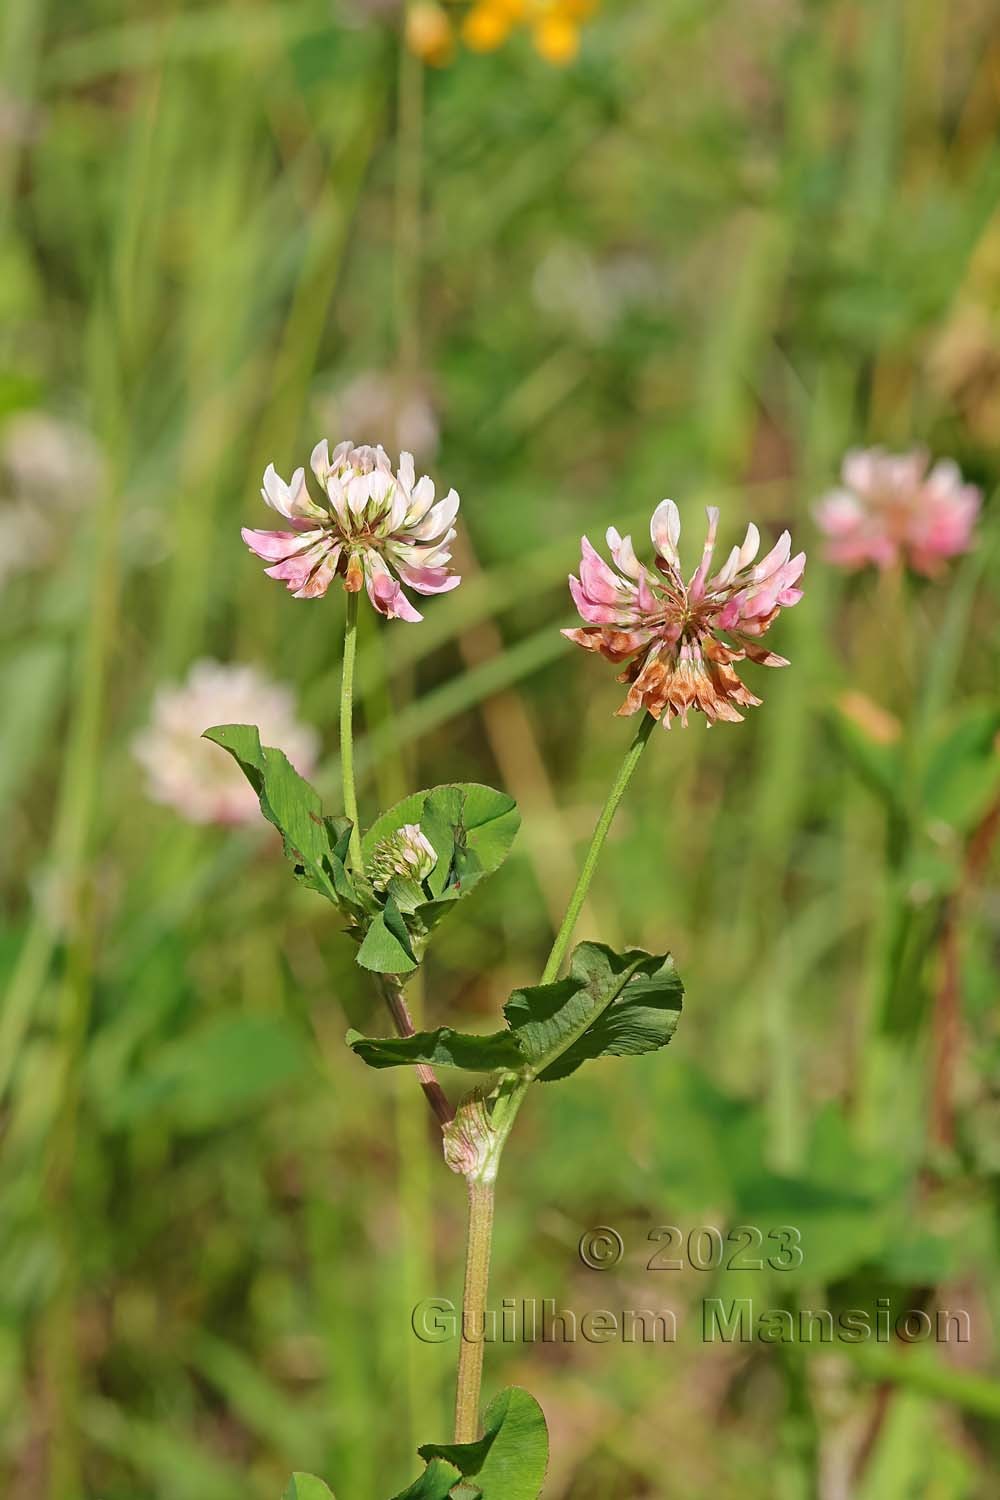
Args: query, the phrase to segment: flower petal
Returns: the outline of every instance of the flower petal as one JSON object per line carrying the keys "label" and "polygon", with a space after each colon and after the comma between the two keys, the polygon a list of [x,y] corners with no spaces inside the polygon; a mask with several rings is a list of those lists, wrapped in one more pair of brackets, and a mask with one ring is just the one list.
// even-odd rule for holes
{"label": "flower petal", "polygon": [[678,546],[681,527],[679,509],[671,499],[664,499],[655,509],[650,522],[650,531],[651,539],[657,555],[675,568],[679,568]]}
{"label": "flower petal", "polygon": [[449,573],[444,567],[414,567],[402,562],[395,561],[396,568],[404,583],[421,593],[427,595],[448,592],[457,587],[461,581],[461,575]]}
{"label": "flower petal", "polygon": [[407,538],[418,541],[431,541],[440,534],[450,529],[457,515],[461,499],[455,490],[451,489],[441,501],[431,507],[419,523],[406,525]]}
{"label": "flower petal", "polygon": [[308,549],[322,538],[323,534],[320,530],[300,531],[265,531],[242,528],[241,535],[248,548],[255,554],[265,560],[272,562],[279,561]]}
{"label": "flower petal", "polygon": [[398,618],[408,622],[419,622],[423,618],[413,607],[397,581],[391,575],[380,557],[369,549],[365,554],[365,584],[370,600],[378,612],[389,618]]}

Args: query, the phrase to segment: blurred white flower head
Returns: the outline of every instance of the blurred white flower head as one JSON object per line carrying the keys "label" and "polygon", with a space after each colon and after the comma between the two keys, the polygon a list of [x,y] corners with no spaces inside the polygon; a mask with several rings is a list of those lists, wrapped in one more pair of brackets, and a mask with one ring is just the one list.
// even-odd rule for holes
{"label": "blurred white flower head", "polygon": [[16,413],[5,423],[0,436],[0,463],[5,489],[17,497],[51,505],[80,507],[92,500],[104,482],[105,470],[100,448],[90,433],[76,424],[37,410]]}
{"label": "blurred white flower head", "polygon": [[662,298],[662,278],[652,261],[638,253],[622,251],[599,260],[579,244],[565,241],[552,246],[539,261],[532,280],[532,294],[537,307],[547,316],[572,328],[577,335],[589,341],[601,343],[627,315],[635,311],[654,307]]}
{"label": "blurred white flower head", "polygon": [[308,777],[314,768],[320,743],[316,731],[296,720],[294,695],[287,686],[270,680],[251,665],[229,665],[206,659],[193,664],[183,684],[160,687],[155,694],[149,725],[133,740],[133,754],[146,771],[148,795],[155,801],[171,807],[191,823],[242,824],[259,820],[258,801],[237,763],[220,747],[200,737],[207,728],[226,723],[256,724],[263,744],[281,749],[299,772]]}
{"label": "blurred white flower head", "polygon": [[431,399],[421,383],[391,373],[371,370],[362,372],[318,403],[319,427],[323,430],[380,434],[383,444],[391,451],[410,452],[418,462],[428,462],[434,458],[439,446],[439,425]]}
{"label": "blurred white flower head", "polygon": [[23,411],[11,416],[0,431],[0,585],[16,573],[28,571],[50,562],[66,532],[65,517],[86,507],[99,491],[106,475],[101,450],[89,431],[40,411]]}

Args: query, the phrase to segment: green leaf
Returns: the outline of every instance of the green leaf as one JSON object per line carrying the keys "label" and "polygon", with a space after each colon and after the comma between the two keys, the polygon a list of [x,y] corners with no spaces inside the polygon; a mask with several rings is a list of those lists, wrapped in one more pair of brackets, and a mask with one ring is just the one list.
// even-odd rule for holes
{"label": "green leaf", "polygon": [[413,972],[418,963],[405,922],[393,897],[388,895],[384,909],[373,918],[357,955],[357,961],[362,967],[378,973],[399,974]]}
{"label": "green leaf", "polygon": [[483,1072],[499,1069],[518,1071],[527,1064],[540,1081],[553,1081],[569,1075],[586,1060],[611,1055],[638,1055],[666,1046],[674,1033],[682,1003],[683,987],[669,955],[655,956],[635,949],[620,956],[601,944],[583,943],[573,953],[570,975],[556,983],[515,991],[504,1008],[508,1029],[485,1035],[460,1033],[447,1026],[405,1038],[373,1039],[351,1031],[347,1043],[371,1067],[426,1064]]}
{"label": "green leaf", "polygon": [[361,841],[366,861],[376,845],[405,824],[418,823],[435,850],[438,860],[427,882],[432,897],[454,900],[468,893],[480,880],[497,869],[505,860],[521,822],[514,799],[487,786],[474,783],[445,785],[412,794],[380,817]]}
{"label": "green leaf", "polygon": [[901,753],[898,744],[880,742],[864,732],[855,720],[839,707],[830,712],[830,722],[844,757],[859,777],[875,795],[879,797],[889,809],[898,810],[902,807],[903,770]]}
{"label": "green leaf", "polygon": [[996,740],[1000,732],[1000,709],[993,704],[976,704],[965,709],[956,722],[950,722],[945,730],[936,736],[928,753],[923,782],[923,798],[926,815],[931,819],[946,823],[964,832],[971,830],[986,811],[1000,786],[1000,754]]}
{"label": "green leaf", "polygon": [[439,1459],[433,1459],[424,1472],[415,1483],[395,1497],[394,1500],[447,1500],[461,1476],[451,1464]]}
{"label": "green leaf", "polygon": [[445,1026],[434,1031],[417,1033],[408,1037],[370,1038],[352,1030],[347,1033],[348,1046],[371,1067],[383,1068],[401,1065],[425,1064],[463,1069],[476,1072],[487,1072],[497,1069],[517,1069],[523,1065],[524,1059],[516,1039],[509,1030],[486,1035],[464,1034]]}
{"label": "green leaf", "polygon": [[684,990],[670,955],[653,956],[636,949],[620,955],[601,944],[582,943],[573,952],[569,977],[555,983],[515,991],[505,1006],[505,1015],[526,1059],[542,1081],[553,1081],[573,1073],[584,1061],[606,1055],[639,1055],[665,1046],[675,1032]]}
{"label": "green leaf", "polygon": [[323,1481],[315,1476],[303,1473],[293,1473],[281,1500],[336,1500],[332,1492]]}
{"label": "green leaf", "polygon": [[300,776],[280,750],[261,746],[258,729],[251,725],[223,725],[206,730],[203,737],[221,746],[237,761],[258,797],[264,817],[282,833],[286,856],[291,860],[300,879],[338,905],[346,904],[360,910],[360,900],[344,864],[351,823],[343,818],[324,818],[320,798],[312,786]]}
{"label": "green leaf", "polygon": [[484,1437],[472,1444],[424,1445],[418,1451],[424,1459],[443,1459],[454,1465],[464,1477],[473,1478],[484,1500],[537,1500],[544,1480],[548,1461],[548,1437],[544,1416],[538,1402],[523,1388],[512,1387],[500,1393],[490,1404],[484,1416]]}

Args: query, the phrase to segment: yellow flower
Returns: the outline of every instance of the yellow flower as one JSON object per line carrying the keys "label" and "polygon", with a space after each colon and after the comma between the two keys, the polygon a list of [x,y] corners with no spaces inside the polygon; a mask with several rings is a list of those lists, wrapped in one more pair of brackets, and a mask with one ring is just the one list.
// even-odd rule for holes
{"label": "yellow flower", "polygon": [[496,50],[505,42],[510,32],[513,20],[503,0],[480,0],[467,14],[463,23],[462,34],[465,43],[472,51],[485,52]]}
{"label": "yellow flower", "polygon": [[554,65],[563,66],[572,61],[578,54],[580,43],[579,30],[574,21],[559,8],[555,8],[535,25],[533,36],[534,44],[540,56]]}
{"label": "yellow flower", "polygon": [[406,14],[406,41],[410,50],[426,64],[437,67],[448,65],[454,53],[454,37],[451,23],[442,7],[433,0],[418,0],[420,2],[409,7]]}

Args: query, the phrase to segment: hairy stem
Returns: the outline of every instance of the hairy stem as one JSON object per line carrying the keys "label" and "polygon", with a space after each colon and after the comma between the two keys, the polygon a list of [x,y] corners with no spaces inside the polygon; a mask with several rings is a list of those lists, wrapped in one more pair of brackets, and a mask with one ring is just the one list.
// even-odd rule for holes
{"label": "hairy stem", "polygon": [[630,781],[649,736],[657,721],[652,715],[646,713],[621,766],[600,814],[574,890],[541,977],[541,983],[548,983],[557,978],[596,868],[597,862],[619,805]]}
{"label": "hairy stem", "polygon": [[347,596],[340,706],[340,746],[343,795],[345,814],[352,824],[349,847],[349,861],[356,874],[362,874],[364,870],[354,775],[353,752],[353,703],[359,593],[350,591]]}
{"label": "hairy stem", "polygon": [[455,1409],[455,1443],[475,1442],[479,1435],[479,1413],[485,1338],[485,1321],[494,1210],[494,1185],[492,1181],[481,1181],[467,1178],[469,1199],[467,1248]]}

